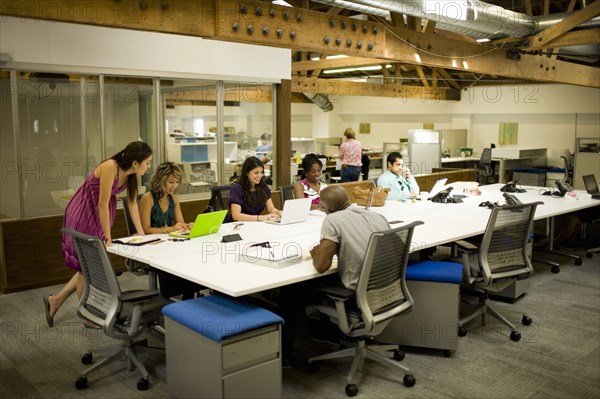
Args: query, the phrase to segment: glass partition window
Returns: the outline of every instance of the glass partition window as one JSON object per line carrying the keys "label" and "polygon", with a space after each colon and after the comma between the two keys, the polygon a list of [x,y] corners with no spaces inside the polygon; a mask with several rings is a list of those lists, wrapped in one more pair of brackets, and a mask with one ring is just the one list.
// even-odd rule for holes
{"label": "glass partition window", "polygon": [[230,83],[224,84],[224,123],[225,151],[226,155],[234,156],[228,151],[228,143],[231,148],[237,148],[237,157],[229,159],[227,175],[232,181],[238,177],[241,165],[246,158],[254,155],[265,162],[265,177],[268,184],[273,184],[272,168],[275,152],[275,140],[273,100],[273,92],[274,88],[272,84],[248,83]]}
{"label": "glass partition window", "polygon": [[[0,103],[2,138],[2,217],[23,218],[61,214],[76,191],[98,163],[120,151],[131,141],[142,140],[154,148],[158,148],[156,131],[157,121],[153,80],[123,77],[85,76],[69,73],[14,71],[2,71],[0,78],[2,93]],[[148,172],[142,181],[142,192],[151,179],[152,171]]]}
{"label": "glass partition window", "polygon": [[217,185],[219,180],[217,148],[217,82],[194,80],[161,80],[161,87],[162,98],[165,105],[164,113],[166,153],[167,160],[174,162],[180,165],[184,173],[183,181],[179,189],[179,194],[208,193],[210,185]]}

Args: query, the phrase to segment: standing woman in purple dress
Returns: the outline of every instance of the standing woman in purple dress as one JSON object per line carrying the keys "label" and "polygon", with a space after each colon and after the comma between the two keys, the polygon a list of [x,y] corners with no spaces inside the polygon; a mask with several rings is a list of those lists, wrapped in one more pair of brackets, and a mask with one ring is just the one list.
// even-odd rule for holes
{"label": "standing woman in purple dress", "polygon": [[[264,163],[256,157],[248,157],[243,164],[239,181],[231,186],[228,201],[230,209],[230,215],[233,221],[254,221],[274,219],[280,218],[281,212],[274,207],[271,196],[271,192],[264,180]],[[262,214],[266,207],[267,214]]]}
{"label": "standing woman in purple dress", "polygon": [[[110,158],[100,163],[88,177],[77,191],[67,206],[65,213],[63,226],[72,228],[78,232],[102,238],[106,246],[110,246],[112,242],[111,229],[115,219],[117,203],[117,194],[127,189],[127,201],[130,214],[138,234],[143,235],[144,231],[141,224],[137,202],[138,176],[142,176],[150,168],[152,156],[152,150],[146,143],[138,141],[130,143],[127,147]],[[65,300],[75,292],[80,299],[84,289],[84,281],[76,250],[71,236],[63,234],[62,241],[62,253],[67,267],[73,269],[76,273],[57,295],[44,296],[44,300],[46,319],[51,328],[54,323],[54,316]]]}

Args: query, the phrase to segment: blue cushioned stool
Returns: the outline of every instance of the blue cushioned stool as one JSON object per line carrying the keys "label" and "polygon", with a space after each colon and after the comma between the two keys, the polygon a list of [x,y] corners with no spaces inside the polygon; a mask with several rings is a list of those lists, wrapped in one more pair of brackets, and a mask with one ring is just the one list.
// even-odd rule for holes
{"label": "blue cushioned stool", "polygon": [[165,316],[167,372],[168,391],[172,397],[183,398],[230,398],[237,397],[280,398],[282,393],[281,360],[281,326],[283,319],[270,311],[225,296],[211,295],[168,305],[161,310]]}
{"label": "blue cushioned stool", "polygon": [[462,263],[433,261],[417,261],[407,263],[406,280],[408,289],[414,301],[413,310],[408,314],[395,318],[376,339],[381,342],[412,346],[455,351],[457,347],[457,332],[459,320],[460,288],[462,277],[463,267]]}

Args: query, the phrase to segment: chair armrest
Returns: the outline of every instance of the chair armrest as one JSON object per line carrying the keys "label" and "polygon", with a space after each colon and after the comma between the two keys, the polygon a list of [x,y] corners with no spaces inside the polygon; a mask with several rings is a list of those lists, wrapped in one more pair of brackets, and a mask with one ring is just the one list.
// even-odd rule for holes
{"label": "chair armrest", "polygon": [[147,301],[160,294],[157,290],[141,290],[139,291],[130,291],[122,292],[119,298],[122,302],[136,302]]}
{"label": "chair armrest", "polygon": [[467,241],[463,240],[458,240],[453,242],[457,249],[463,252],[470,253],[476,252],[478,250],[478,246],[475,245]]}
{"label": "chair armrest", "polygon": [[355,291],[350,290],[342,286],[325,286],[318,289],[329,297],[335,300],[345,301],[351,298],[355,295]]}

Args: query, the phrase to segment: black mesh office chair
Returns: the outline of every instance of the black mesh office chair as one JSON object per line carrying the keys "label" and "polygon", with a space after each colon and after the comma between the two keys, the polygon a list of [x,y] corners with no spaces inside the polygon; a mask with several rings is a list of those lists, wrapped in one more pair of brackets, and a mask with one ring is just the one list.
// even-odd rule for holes
{"label": "black mesh office chair", "polygon": [[102,331],[108,336],[123,343],[119,345],[93,349],[82,356],[82,363],[87,365],[93,362],[92,352],[101,352],[109,354],[106,358],[83,371],[75,383],[76,389],[86,389],[88,384],[87,375],[93,371],[97,370],[118,359],[122,356],[127,359],[129,371],[135,366],[142,376],[137,385],[138,390],[146,390],[149,386],[149,375],[137,354],[138,351],[164,354],[164,350],[146,346],[148,340],[134,341],[145,332],[155,332],[157,336],[163,338],[156,327],[161,314],[162,307],[171,302],[162,298],[156,290],[142,290],[122,291],[115,275],[103,242],[100,238],[85,235],[69,228],[62,228],[62,232],[71,236],[75,244],[85,283],[84,292],[77,309],[78,316],[102,327]]}
{"label": "black mesh office chair", "polygon": [[[482,324],[485,325],[485,317],[487,313],[511,328],[510,338],[514,341],[520,340],[521,335],[510,321],[489,305],[488,294],[501,291],[517,280],[529,278],[533,273],[529,252],[531,247],[530,237],[536,207],[543,202],[498,206],[492,208],[485,232],[479,241],[457,241],[458,250],[462,253],[462,262],[464,267],[463,286],[461,291],[463,298],[468,295],[478,296],[478,305],[475,311],[460,320],[459,325],[459,336],[464,336],[467,332],[464,325],[478,316],[482,316]],[[525,325],[529,325],[532,321],[530,317],[524,315],[521,322]]]}
{"label": "black mesh office chair", "polygon": [[478,181],[480,185],[485,185],[494,182],[492,166],[491,167],[492,152],[492,148],[485,148],[482,153],[479,163],[477,164],[478,176]]}
{"label": "black mesh office chair", "polygon": [[294,199],[294,185],[287,185],[283,186],[280,186],[281,194],[281,201],[282,207],[286,200],[290,199]]}
{"label": "black mesh office chair", "polygon": [[[327,303],[309,306],[307,310],[307,316],[323,315],[336,324],[344,335],[356,339],[357,346],[308,359],[310,369],[315,372],[317,367],[313,362],[321,360],[348,357],[354,358],[347,380],[346,391],[347,396],[355,396],[359,390],[352,380],[356,371],[363,371],[365,358],[397,367],[408,373],[409,369],[385,356],[384,352],[394,350],[394,360],[402,360],[405,354],[399,350],[398,345],[376,345],[366,344],[366,339],[380,334],[393,317],[409,312],[414,304],[405,282],[405,272],[408,259],[412,235],[414,227],[423,223],[418,221],[390,230],[372,234],[366,251],[356,291],[349,290],[342,286],[328,287],[320,289],[331,301]],[[415,385],[415,377],[406,373],[402,382],[409,387]]]}
{"label": "black mesh office chair", "polygon": [[209,207],[211,211],[217,211],[224,210],[228,209],[226,200],[228,199],[230,188],[231,190],[231,185],[225,185],[221,186],[211,186],[210,188],[211,192],[211,196],[209,202]]}

